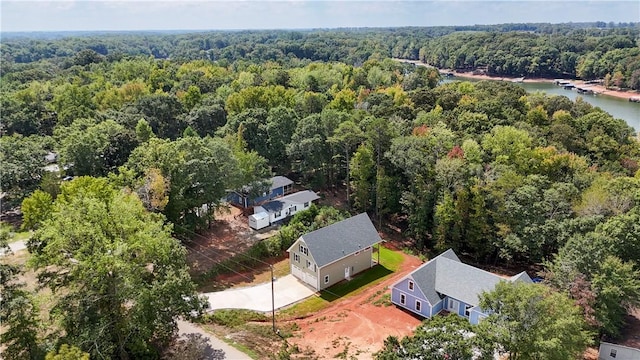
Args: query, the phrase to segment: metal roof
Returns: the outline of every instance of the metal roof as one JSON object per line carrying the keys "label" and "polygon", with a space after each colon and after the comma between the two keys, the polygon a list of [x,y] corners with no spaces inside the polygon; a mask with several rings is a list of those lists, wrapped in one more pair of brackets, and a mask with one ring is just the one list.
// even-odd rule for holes
{"label": "metal roof", "polygon": [[322,267],[366,248],[374,245],[382,241],[366,212],[317,230],[304,235],[301,237],[307,246],[318,267]]}

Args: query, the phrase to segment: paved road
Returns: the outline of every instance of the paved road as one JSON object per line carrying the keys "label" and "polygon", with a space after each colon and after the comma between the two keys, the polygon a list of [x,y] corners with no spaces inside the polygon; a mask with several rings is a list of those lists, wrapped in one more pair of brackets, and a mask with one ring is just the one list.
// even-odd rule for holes
{"label": "paved road", "polygon": [[[220,309],[246,309],[264,312],[272,311],[271,282],[255,286],[202,294],[208,297],[211,310]],[[290,274],[276,280],[274,283],[275,305],[275,310],[297,302],[306,298],[314,294],[315,290],[303,284]]]}
{"label": "paved road", "polygon": [[224,359],[235,360],[251,360],[251,358],[247,355],[234,348],[223,341],[205,331],[201,328],[195,324],[182,320],[178,320],[178,327],[180,335],[184,334],[188,334],[195,333],[200,334],[209,340],[209,344],[211,345],[213,349],[220,349],[224,351],[225,355]]}

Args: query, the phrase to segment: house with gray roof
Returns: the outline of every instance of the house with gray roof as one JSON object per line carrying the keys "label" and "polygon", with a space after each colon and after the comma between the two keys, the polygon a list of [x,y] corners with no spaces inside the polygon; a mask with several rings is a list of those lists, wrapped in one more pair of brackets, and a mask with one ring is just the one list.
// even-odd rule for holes
{"label": "house with gray roof", "polygon": [[275,176],[266,181],[269,185],[269,189],[259,194],[255,194],[254,187],[249,185],[242,186],[242,189],[230,192],[227,197],[227,201],[230,203],[245,209],[250,207],[288,194],[293,191],[293,181],[284,176]]}
{"label": "house with gray roof", "polygon": [[372,257],[374,247],[382,241],[366,212],[303,235],[287,250],[290,260],[291,273],[299,279],[319,291],[327,288],[343,280],[350,280],[352,276],[368,269],[377,263]]}
{"label": "house with gray roof", "polygon": [[315,192],[308,190],[304,190],[272,200],[261,205],[254,207],[254,214],[248,217],[249,226],[254,229],[258,230],[277,222],[292,216],[298,212],[309,208],[312,202],[320,198]]}
{"label": "house with gray roof", "polygon": [[426,318],[433,316],[444,310],[468,318],[472,324],[476,324],[487,315],[479,306],[479,295],[484,292],[493,290],[498,282],[502,281],[523,282],[532,283],[531,279],[525,271],[509,278],[505,278],[472,266],[462,263],[453,250],[449,249],[420,267],[393,285],[391,291],[391,302],[401,307]]}

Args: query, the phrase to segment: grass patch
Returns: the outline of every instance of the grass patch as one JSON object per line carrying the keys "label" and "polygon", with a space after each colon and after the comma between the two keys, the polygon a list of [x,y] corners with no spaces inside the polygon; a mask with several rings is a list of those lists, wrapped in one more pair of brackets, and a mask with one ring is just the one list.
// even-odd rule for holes
{"label": "grass patch", "polygon": [[21,241],[26,241],[30,239],[32,237],[33,233],[32,231],[21,231],[19,232],[13,232],[12,234],[12,238],[10,242]]}
{"label": "grass patch", "polygon": [[331,302],[352,293],[357,293],[357,290],[360,290],[367,285],[374,284],[385,277],[393,273],[393,271],[380,264],[354,277],[349,281],[343,281],[333,286],[326,290],[321,291],[320,297],[325,300]]}
{"label": "grass patch", "polygon": [[262,313],[250,310],[238,309],[229,309],[227,310],[217,310],[203,316],[203,322],[208,323],[212,323],[223,326],[230,327],[236,327],[241,326],[249,322],[265,322],[269,319]]}
{"label": "grass patch", "polygon": [[379,307],[383,307],[381,306],[387,307],[392,305],[391,300],[391,296],[389,293],[385,293],[378,299],[373,302],[373,305]]}
{"label": "grass patch", "polygon": [[[365,289],[367,285],[372,285],[381,281],[394,272],[398,270],[403,261],[404,257],[401,253],[381,247],[380,248],[380,263],[372,268],[355,276],[352,280],[339,283],[326,290],[320,292],[320,296],[312,297],[287,309],[281,311],[279,314],[281,318],[301,317],[311,313],[316,312],[325,308],[332,302],[342,297],[350,295],[354,295]],[[375,253],[373,257],[377,260]]]}

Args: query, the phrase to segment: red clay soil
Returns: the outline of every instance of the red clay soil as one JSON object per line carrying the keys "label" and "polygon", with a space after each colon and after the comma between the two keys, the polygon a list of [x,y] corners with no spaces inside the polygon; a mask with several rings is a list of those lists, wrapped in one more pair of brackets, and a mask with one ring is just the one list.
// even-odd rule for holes
{"label": "red clay soil", "polygon": [[612,341],[615,343],[634,348],[640,349],[640,308],[635,308],[631,313],[626,316],[625,320],[626,324],[621,333],[622,335],[622,339],[618,341]]}
{"label": "red clay soil", "polygon": [[420,323],[420,319],[394,306],[373,305],[375,301],[381,298],[382,294],[388,294],[390,286],[395,282],[420,266],[422,262],[414,256],[403,254],[405,259],[398,270],[390,277],[378,284],[370,287],[360,294],[338,300],[328,308],[301,320],[295,320],[300,328],[288,342],[298,345],[300,351],[313,350],[319,358],[335,358],[336,356],[346,358],[370,359],[374,353],[382,348],[384,340],[391,335],[399,338],[411,334]]}
{"label": "red clay soil", "polygon": [[243,216],[240,210],[234,207],[229,207],[230,212],[224,212],[216,213],[216,219],[209,230],[198,236],[192,236],[190,240],[184,242],[189,251],[187,259],[193,273],[197,273],[208,270],[215,263],[219,262],[243,251],[250,247],[255,240],[251,236],[252,231],[246,222],[246,217]]}

